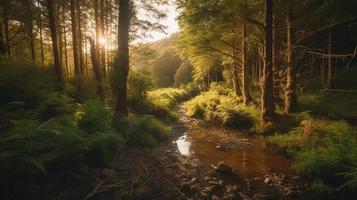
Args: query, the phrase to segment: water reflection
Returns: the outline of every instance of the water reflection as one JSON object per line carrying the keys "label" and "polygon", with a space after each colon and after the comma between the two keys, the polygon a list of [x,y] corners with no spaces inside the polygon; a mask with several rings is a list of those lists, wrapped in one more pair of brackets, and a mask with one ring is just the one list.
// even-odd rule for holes
{"label": "water reflection", "polygon": [[176,143],[179,151],[182,155],[189,156],[191,154],[190,150],[191,142],[187,139],[187,135],[186,134],[182,136],[176,141]]}
{"label": "water reflection", "polygon": [[265,143],[261,140],[233,130],[229,130],[217,127],[195,127],[190,129],[185,134],[176,141],[179,152],[183,155],[188,156],[194,154],[200,161],[204,165],[208,167],[217,162],[223,161],[234,169],[238,171],[241,177],[245,178],[249,178],[262,175],[269,169],[273,169],[285,173],[291,172],[291,161],[281,156],[265,151]]}

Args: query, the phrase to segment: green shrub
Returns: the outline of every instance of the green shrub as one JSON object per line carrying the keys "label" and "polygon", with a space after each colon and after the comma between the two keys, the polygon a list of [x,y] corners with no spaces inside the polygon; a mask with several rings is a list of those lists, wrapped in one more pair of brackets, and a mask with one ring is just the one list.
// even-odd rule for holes
{"label": "green shrub", "polygon": [[31,108],[35,107],[39,105],[47,99],[48,93],[49,91],[53,91],[55,87],[55,83],[53,74],[37,66],[28,64],[23,64],[11,62],[6,63],[0,63],[0,104],[11,102],[24,102],[27,108]]}
{"label": "green shrub", "polygon": [[113,131],[111,127],[111,124],[112,116],[110,111],[101,101],[97,100],[88,100],[82,107],[82,111],[78,112],[77,114],[79,127],[84,131],[91,134],[93,133],[104,132],[109,132]]}
{"label": "green shrub", "polygon": [[86,153],[86,164],[90,167],[102,167],[106,165],[116,154],[123,146],[124,145],[124,141],[122,137],[117,133],[101,133],[89,136],[87,143],[88,149]]}
{"label": "green shrub", "polygon": [[[250,129],[258,123],[259,115],[260,115],[257,107],[253,105],[249,106],[245,106],[240,103],[240,99],[235,96],[230,90],[223,90],[220,86],[213,84],[211,86],[212,90],[202,93],[189,101],[185,103],[184,107],[186,108],[187,115],[194,117],[202,118],[207,121],[210,121],[218,123],[228,127],[237,128]],[[224,91],[216,91],[218,90],[222,90]]]}
{"label": "green shrub", "polygon": [[276,148],[279,148],[295,158],[295,168],[309,180],[313,183],[310,189],[314,193],[321,197],[334,191],[334,195],[342,195],[344,199],[350,198],[349,194],[357,187],[356,181],[357,153],[357,135],[355,130],[343,121],[336,121],[316,119],[311,118],[302,121],[299,127],[285,135],[276,135],[268,137],[268,142]]}
{"label": "green shrub", "polygon": [[152,147],[157,145],[159,141],[165,141],[168,139],[171,132],[171,128],[167,126],[158,120],[151,116],[141,116],[143,117],[138,117],[131,120],[129,129],[127,131],[125,135],[125,139],[126,139],[128,144],[148,147]]}

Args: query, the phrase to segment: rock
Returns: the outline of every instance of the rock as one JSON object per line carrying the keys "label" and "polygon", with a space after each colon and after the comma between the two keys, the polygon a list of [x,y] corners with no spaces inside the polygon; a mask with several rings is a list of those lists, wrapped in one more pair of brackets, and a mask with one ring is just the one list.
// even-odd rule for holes
{"label": "rock", "polygon": [[233,174],[233,169],[229,166],[225,164],[223,163],[225,162],[219,162],[217,166],[215,167],[213,166],[217,172],[224,174],[229,175]]}
{"label": "rock", "polygon": [[300,177],[296,175],[290,178],[293,180],[300,180]]}
{"label": "rock", "polygon": [[218,181],[209,181],[208,183],[211,185],[220,185]]}
{"label": "rock", "polygon": [[224,181],[220,179],[218,183],[220,184],[218,185],[222,185],[220,186],[224,185]]}
{"label": "rock", "polygon": [[264,183],[269,184],[273,181],[268,177],[267,176],[264,180]]}
{"label": "rock", "polygon": [[207,181],[211,180],[212,177],[208,176],[206,176],[205,175],[204,180]]}
{"label": "rock", "polygon": [[194,192],[199,191],[199,186],[196,184],[193,185],[192,184],[190,188],[192,192],[193,190]]}
{"label": "rock", "polygon": [[208,194],[206,192],[202,191],[201,190],[200,195],[203,199],[207,199],[208,198]]}
{"label": "rock", "polygon": [[258,194],[254,194],[253,197],[254,200],[268,200],[269,198],[269,196],[264,194],[256,193]]}
{"label": "rock", "polygon": [[220,198],[214,194],[213,194],[211,198],[211,200],[221,200],[221,198]]}
{"label": "rock", "polygon": [[249,196],[241,192],[239,192],[240,197],[243,199],[251,199]]}
{"label": "rock", "polygon": [[194,184],[197,180],[197,178],[192,178],[191,180],[191,184]]}
{"label": "rock", "polygon": [[181,185],[181,190],[184,192],[188,192],[191,188],[191,187],[190,183],[186,182],[183,182]]}

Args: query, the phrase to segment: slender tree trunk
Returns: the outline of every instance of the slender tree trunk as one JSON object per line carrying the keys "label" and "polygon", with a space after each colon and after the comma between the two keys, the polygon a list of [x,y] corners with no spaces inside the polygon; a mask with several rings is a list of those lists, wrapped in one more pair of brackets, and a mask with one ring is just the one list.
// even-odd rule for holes
{"label": "slender tree trunk", "polygon": [[294,36],[294,31],[292,21],[292,14],[290,10],[289,11],[287,19],[287,80],[285,92],[285,112],[289,113],[296,112],[297,110],[297,105],[296,86],[296,72],[294,64],[294,60],[293,45],[295,41]]}
{"label": "slender tree trunk", "polygon": [[83,99],[81,97],[81,82],[80,77],[81,73],[79,57],[78,52],[79,52],[78,47],[78,40],[77,42],[78,37],[77,32],[78,32],[77,27],[76,17],[75,0],[71,0],[70,3],[71,17],[72,37],[73,55],[74,67],[75,71],[76,89],[76,96],[78,100],[79,100]]}
{"label": "slender tree trunk", "polygon": [[3,28],[3,22],[2,24],[0,20],[0,55],[6,55],[6,49],[4,37]]}
{"label": "slender tree trunk", "polygon": [[328,47],[328,66],[327,83],[327,87],[328,89],[332,89],[333,88],[332,81],[332,55],[331,57],[332,49],[332,37],[331,30],[329,30]]}
{"label": "slender tree trunk", "polygon": [[272,67],[273,57],[272,53],[273,47],[272,25],[273,11],[273,0],[265,0],[265,36],[265,60],[263,72],[262,93],[262,99],[261,97],[262,105],[262,110],[261,112],[263,125],[264,124],[269,121],[274,114],[274,110],[273,89],[273,71]]}
{"label": "slender tree trunk", "polygon": [[127,101],[127,81],[129,70],[129,23],[130,19],[129,2],[131,0],[119,0],[119,52],[118,56],[119,60],[119,66],[116,66],[116,77],[118,80],[117,91],[121,93],[118,95],[117,100],[116,111],[126,116],[127,116],[128,112]]}
{"label": "slender tree trunk", "polygon": [[99,65],[100,67],[99,63],[100,61],[97,56],[97,52],[95,43],[93,39],[89,37],[88,36],[89,43],[90,41],[90,46],[91,58],[93,67],[94,75],[96,80],[97,90],[97,94],[103,101],[104,97],[104,91],[102,82],[103,82]]}
{"label": "slender tree trunk", "polygon": [[40,43],[41,59],[41,64],[43,68],[44,66],[44,53],[43,38],[43,34],[42,19],[42,10],[40,4],[40,2],[38,2],[38,6],[40,10],[39,21],[39,25],[40,39]]}
{"label": "slender tree trunk", "polygon": [[56,14],[57,1],[55,0],[47,0],[48,13],[49,19],[50,32],[51,32],[52,45],[54,61],[55,72],[57,77],[57,80],[59,84],[59,87],[60,91],[64,92],[65,87],[63,74],[63,70],[60,58],[58,46],[57,21],[56,20],[57,12]]}
{"label": "slender tree trunk", "polygon": [[239,79],[240,79],[238,71],[236,68],[236,66],[233,66],[233,69],[231,70],[232,74],[233,79],[232,77],[232,79],[234,92],[236,96],[241,97],[242,95],[241,86],[240,88],[240,83]]}
{"label": "slender tree trunk", "polygon": [[[241,57],[242,67],[242,85],[243,97],[243,101],[244,105],[248,105],[252,100],[252,98],[249,91],[248,78],[248,66],[246,62],[247,58],[247,50],[246,39],[247,31],[246,22],[244,19],[243,23],[242,32],[242,53]],[[246,5],[246,0],[245,3]]]}
{"label": "slender tree trunk", "polygon": [[[105,9],[105,0],[100,0],[100,31],[103,38],[107,38],[105,36],[105,18],[106,14]],[[101,53],[100,59],[101,57],[101,63],[103,74],[103,76],[104,80],[106,76],[106,44],[101,44],[101,50],[100,55]]]}
{"label": "slender tree trunk", "polygon": [[5,38],[6,50],[9,58],[11,61],[12,56],[11,51],[10,39],[9,32],[9,21],[8,10],[8,6],[4,6],[3,9],[4,28],[5,30]]}
{"label": "slender tree trunk", "polygon": [[75,2],[76,6],[76,10],[77,26],[78,46],[79,63],[81,79],[82,78],[84,77],[85,68],[84,66],[83,49],[83,39],[82,28],[81,13],[81,9],[80,4],[81,0],[76,0]]}
{"label": "slender tree trunk", "polygon": [[33,31],[33,22],[32,5],[32,0],[25,0],[24,3],[26,5],[24,5],[26,13],[25,26],[26,34],[29,39],[30,45],[31,59],[34,64],[36,60],[35,49],[35,37]]}

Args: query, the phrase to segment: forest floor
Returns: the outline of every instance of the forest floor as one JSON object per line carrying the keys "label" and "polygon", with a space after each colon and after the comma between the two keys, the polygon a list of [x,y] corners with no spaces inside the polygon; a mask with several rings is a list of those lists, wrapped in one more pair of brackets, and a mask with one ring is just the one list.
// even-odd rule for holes
{"label": "forest floor", "polygon": [[[229,169],[229,166],[222,165],[221,170],[217,170],[212,167],[203,166],[200,162],[194,155],[188,156],[181,155],[175,142],[180,137],[184,134],[192,123],[197,123],[197,120],[187,117],[181,109],[179,109],[180,120],[174,124],[171,141],[162,144],[158,147],[152,149],[132,147],[127,147],[122,151],[117,156],[107,168],[101,169],[83,169],[80,174],[65,174],[57,177],[58,181],[50,181],[59,184],[55,185],[50,184],[43,188],[42,194],[47,195],[39,195],[45,199],[82,199],[86,200],[93,199],[101,200],[124,199],[147,200],[162,200],[189,199],[200,200],[208,199],[212,200],[227,199],[243,199],[247,200],[252,199],[258,200],[271,199],[304,199],[304,183],[298,176],[291,174],[282,174],[278,172],[269,171],[263,176],[250,179],[241,179],[237,173]],[[233,176],[235,181],[227,181],[232,179]]]}

